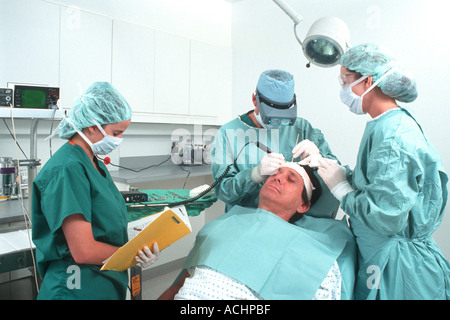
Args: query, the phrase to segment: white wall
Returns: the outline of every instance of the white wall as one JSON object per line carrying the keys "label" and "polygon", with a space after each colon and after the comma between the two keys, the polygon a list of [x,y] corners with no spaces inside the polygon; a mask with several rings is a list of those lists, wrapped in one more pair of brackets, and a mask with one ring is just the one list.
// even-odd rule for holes
{"label": "white wall", "polygon": [[[2,48],[0,55],[0,88],[7,87],[7,82],[41,84],[61,87],[61,107],[70,108],[75,98],[94,81],[110,81],[126,97],[133,109],[133,122],[124,136],[125,140],[116,156],[136,156],[170,154],[170,134],[181,127],[194,133],[194,125],[208,129],[205,125],[216,125],[229,120],[231,113],[231,4],[221,0],[129,0],[125,1],[111,0],[0,0],[0,26],[3,31],[0,37]],[[48,143],[43,140],[49,133],[50,121],[40,121],[38,132],[38,156],[44,164],[50,156]],[[2,121],[0,127],[1,156],[17,157],[16,147]],[[16,120],[16,129],[19,142],[29,154],[29,134],[30,120]],[[53,153],[64,142],[58,139],[53,139]],[[161,50],[156,50],[154,40]],[[11,128],[10,119],[6,120]]]}
{"label": "white wall", "polygon": [[[312,1],[300,0],[286,0],[304,19],[298,28],[301,39],[305,36],[312,23],[320,17],[329,16],[337,16],[347,23],[351,33],[350,46],[368,41],[388,47],[417,79],[420,97],[413,103],[406,105],[413,109],[418,120],[440,154],[447,172],[450,172],[449,124],[450,112],[448,105],[450,91],[446,88],[450,63],[448,56],[450,45],[447,39],[447,1],[443,0],[424,1],[420,0],[400,1],[380,0],[376,1],[366,0],[316,0]],[[309,70],[305,66],[307,62],[294,35],[292,21],[272,0],[246,0],[233,3],[232,12],[233,82],[233,114],[239,114],[251,109],[251,94],[254,90],[260,73],[265,69],[276,68],[288,70],[295,76],[297,98],[299,105],[299,116],[306,118],[316,127],[321,129],[335,154],[345,163],[353,167],[356,161],[356,155],[368,116],[357,116],[350,113],[347,108],[340,102],[338,81],[339,67],[321,68],[312,65]],[[450,259],[450,209],[448,204],[442,225],[434,235],[446,257]]]}

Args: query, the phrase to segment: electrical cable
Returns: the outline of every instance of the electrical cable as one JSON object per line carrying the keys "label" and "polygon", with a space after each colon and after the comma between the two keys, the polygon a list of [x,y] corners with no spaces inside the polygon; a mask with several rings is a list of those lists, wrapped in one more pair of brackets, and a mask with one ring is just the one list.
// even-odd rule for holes
{"label": "electrical cable", "polygon": [[108,160],[109,158],[108,158],[109,157],[102,158],[97,155],[95,155],[96,158],[104,162],[104,164],[109,165],[134,172],[138,173],[144,170],[150,169],[150,168],[159,166],[163,164],[168,161],[171,157],[170,155],[168,158],[157,164],[151,165],[138,170],[133,169],[119,165],[114,164]]}
{"label": "electrical cable", "polygon": [[[2,119],[5,125],[11,136],[22,153],[27,160],[28,158],[27,156],[20,145],[11,131],[4,118]],[[11,119],[13,119],[12,112],[11,110]]]}
{"label": "electrical cable", "polygon": [[[18,150],[17,153],[17,159],[18,181],[18,185],[19,183],[18,189],[19,191],[17,197],[21,203],[23,216],[24,216],[24,220],[29,242],[31,257],[32,257],[34,278],[37,292],[39,294],[39,288],[37,271],[37,267],[35,257],[33,251],[33,246],[32,239],[30,231],[31,231],[32,223],[29,213],[26,209],[24,205],[22,194],[21,178],[20,169],[20,162],[18,156]],[[25,156],[26,156],[17,141],[16,136],[14,121],[13,112],[13,107],[10,103],[11,111],[11,120],[13,131],[11,134],[16,144]],[[31,196],[31,190],[29,190],[29,196]]]}
{"label": "electrical cable", "polygon": [[[51,122],[50,130],[49,135],[51,135],[53,130],[53,127],[55,116],[57,109],[53,109],[53,112]],[[50,157],[52,157],[52,139],[49,139],[49,147]]]}

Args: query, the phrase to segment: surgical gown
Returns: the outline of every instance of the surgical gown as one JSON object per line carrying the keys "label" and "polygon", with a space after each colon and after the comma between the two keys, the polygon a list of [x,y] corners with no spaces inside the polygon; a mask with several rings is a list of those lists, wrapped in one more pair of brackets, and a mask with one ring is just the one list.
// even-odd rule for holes
{"label": "surgical gown", "polygon": [[399,107],[380,116],[367,124],[361,143],[355,169],[347,177],[355,190],[342,198],[341,207],[350,217],[350,223],[359,247],[359,269],[355,293],[355,299],[450,299],[450,265],[433,239],[432,234],[438,227],[442,220],[448,196],[447,186],[448,178],[436,151],[424,134],[420,126],[407,109]]}
{"label": "surgical gown", "polygon": [[[266,153],[257,147],[255,143],[245,144],[249,142],[261,142],[274,152],[283,154],[286,161],[292,161],[293,156],[292,149],[303,140],[308,139],[317,145],[323,157],[337,159],[332,152],[321,131],[312,127],[308,121],[302,118],[297,118],[293,126],[282,126],[278,129],[267,130],[257,128],[246,113],[222,126],[216,136],[211,154],[213,176],[215,181],[224,176],[221,181],[215,188],[217,198],[225,202],[227,212],[235,205],[254,208],[258,207],[259,194],[262,184],[256,184],[251,179],[251,170],[257,166],[262,158]],[[335,214],[339,204],[326,187],[321,178],[317,175],[323,190],[320,200],[306,213],[318,217],[330,217]],[[236,162],[225,175],[225,170],[235,159]],[[300,161],[300,158],[293,161]]]}
{"label": "surgical gown", "polygon": [[101,266],[88,264],[77,264],[72,257],[61,227],[65,218],[73,214],[82,214],[86,220],[91,223],[94,239],[115,246],[121,246],[127,242],[127,217],[126,208],[123,198],[113,182],[106,168],[102,163],[97,164],[104,171],[104,175],[95,169],[87,154],[77,145],[73,145],[68,142],[61,147],[45,165],[33,182],[32,215],[32,235],[36,248],[36,254],[38,270],[42,279],[42,283],[37,299],[67,300],[72,299],[125,299],[128,280],[128,272],[108,271],[100,271]]}

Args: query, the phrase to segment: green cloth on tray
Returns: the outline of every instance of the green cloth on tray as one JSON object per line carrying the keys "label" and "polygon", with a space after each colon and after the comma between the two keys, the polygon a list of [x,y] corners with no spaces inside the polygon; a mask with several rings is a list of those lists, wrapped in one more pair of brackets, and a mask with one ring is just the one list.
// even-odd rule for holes
{"label": "green cloth on tray", "polygon": [[[177,202],[183,201],[189,199],[189,189],[151,189],[147,190],[138,190],[148,195],[148,202],[140,203],[127,203],[128,217],[129,222],[137,220],[142,218],[162,211],[167,206],[175,206]],[[204,210],[212,205],[218,198],[214,195],[201,198],[191,203],[185,204],[188,216],[197,216]]]}

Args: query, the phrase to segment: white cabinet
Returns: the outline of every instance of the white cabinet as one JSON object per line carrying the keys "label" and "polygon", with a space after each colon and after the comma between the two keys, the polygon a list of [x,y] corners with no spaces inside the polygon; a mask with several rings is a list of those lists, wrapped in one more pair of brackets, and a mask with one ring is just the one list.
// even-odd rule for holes
{"label": "white cabinet", "polygon": [[154,111],[157,113],[163,113],[189,115],[189,52],[190,44],[188,39],[166,33],[157,31],[155,35],[155,81],[154,104]]}
{"label": "white cabinet", "polygon": [[229,120],[231,112],[231,62],[232,58],[231,47],[224,47],[194,40],[174,34],[95,13],[82,10],[75,6],[60,5],[45,1],[25,0],[0,1],[0,42],[2,46],[0,53],[0,87],[6,87],[8,82],[38,84],[60,87],[60,105],[65,109],[71,108],[75,101],[88,86],[97,81],[110,81],[128,101],[133,110],[133,122],[219,125]]}
{"label": "white cabinet", "polygon": [[1,46],[0,55],[0,87],[6,88],[8,82],[25,83],[32,83],[53,86],[57,86],[59,79],[59,6],[45,2],[30,0],[16,0],[12,1],[0,1],[0,42]]}
{"label": "white cabinet", "polygon": [[112,77],[112,83],[126,99],[130,105],[134,114],[139,113],[153,113],[154,109],[153,96],[154,98],[155,45],[155,32],[151,29],[125,22],[114,20],[113,25]]}
{"label": "white cabinet", "polygon": [[227,116],[231,111],[231,78],[232,74],[231,57],[231,49],[212,45],[191,40],[191,50],[190,91],[190,115],[209,116],[223,118]]}
{"label": "white cabinet", "polygon": [[82,92],[94,82],[99,81],[111,81],[112,23],[112,19],[102,16],[85,12],[73,7],[61,7],[60,44],[60,82],[61,92],[60,103],[64,108],[68,108],[72,106],[75,99],[79,97]]}

